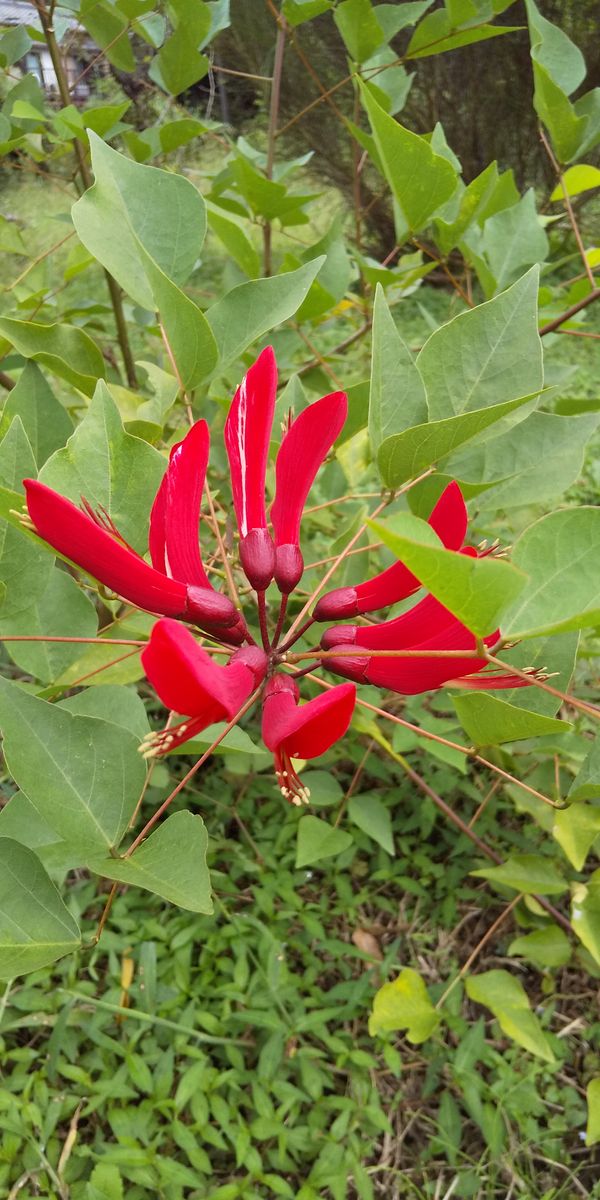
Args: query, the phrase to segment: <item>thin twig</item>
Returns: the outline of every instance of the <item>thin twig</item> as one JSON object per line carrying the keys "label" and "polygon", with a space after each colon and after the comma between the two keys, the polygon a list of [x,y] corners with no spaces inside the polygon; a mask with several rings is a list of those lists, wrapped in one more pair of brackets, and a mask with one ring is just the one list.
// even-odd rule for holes
{"label": "thin twig", "polygon": [[539,129],[540,138],[553,168],[562,191],[564,203],[577,244],[587,278],[592,289],[597,285],[593,272],[587,259],[581,234],[568,191],[564,181],[563,173],[550,144],[541,125]]}

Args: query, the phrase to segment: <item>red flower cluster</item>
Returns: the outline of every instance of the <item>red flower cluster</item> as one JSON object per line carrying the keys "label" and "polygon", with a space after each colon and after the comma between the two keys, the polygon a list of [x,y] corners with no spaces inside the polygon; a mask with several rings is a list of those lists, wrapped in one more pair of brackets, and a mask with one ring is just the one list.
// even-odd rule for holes
{"label": "red flower cluster", "polygon": [[[327,629],[321,639],[322,649],[336,652],[323,661],[332,671],[352,679],[301,705],[296,679],[282,671],[292,639],[280,640],[289,595],[299,583],[304,567],[300,544],[300,523],[306,499],[319,469],[341,431],[347,415],[347,397],[339,391],[314,402],[288,425],[276,458],[276,491],[268,522],[265,501],[265,481],[277,386],[277,369],[272,349],[267,347],[247,373],[235,395],[224,429],[242,568],[258,599],[262,648],[256,642],[243,617],[230,599],[212,587],[202,560],[198,536],[209,451],[209,430],[201,419],[173,449],[150,515],[149,551],[152,566],[123,540],[105,510],[95,513],[84,500],[84,511],[36,480],[25,480],[28,513],[38,535],[129,603],[161,616],[141,657],[146,673],[164,704],[187,720],[152,736],[145,753],[165,754],[215,722],[233,722],[255,692],[261,692],[263,709],[262,736],[272,754],[282,794],[297,804],[308,798],[291,760],[317,758],[348,730],[356,698],[355,682],[366,682],[404,694],[417,694],[460,679],[462,687],[520,687],[523,679],[505,674],[477,676],[487,664],[484,657],[435,658],[436,651],[475,652],[476,637],[430,594],[398,618],[378,624],[338,625]],[[356,587],[338,589],[320,597],[312,619],[321,622],[367,614],[413,595],[422,585],[401,561]],[[446,548],[473,556],[479,552],[464,545],[468,516],[458,484],[448,485],[428,520]],[[268,633],[264,592],[274,579],[283,598],[274,637]],[[179,621],[190,623],[229,653],[227,664],[220,666]],[[498,629],[483,640],[491,648],[500,637]],[[402,649],[413,651],[412,657],[393,656]],[[391,656],[371,653],[388,650]]]}

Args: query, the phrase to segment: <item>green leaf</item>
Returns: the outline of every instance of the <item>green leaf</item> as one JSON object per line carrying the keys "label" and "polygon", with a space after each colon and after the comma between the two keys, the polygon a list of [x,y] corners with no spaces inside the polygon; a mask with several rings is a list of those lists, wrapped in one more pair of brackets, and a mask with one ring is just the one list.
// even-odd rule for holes
{"label": "green leaf", "polygon": [[[431,544],[430,531],[426,523],[406,514],[400,514],[395,522],[396,533],[375,521],[367,522],[374,531],[430,592],[470,629],[476,634],[485,636],[494,630],[504,609],[522,589],[526,581],[523,575],[510,564],[492,557],[474,558]],[[397,531],[404,527],[408,528],[406,537]]]}
{"label": "green leaf", "polygon": [[[38,599],[29,598],[29,606],[9,619],[0,609],[2,636],[17,635],[60,637],[95,637],[97,630],[97,614],[94,606],[72,577],[65,570],[52,568],[46,588]],[[56,680],[81,654],[81,645],[75,643],[42,641],[6,643],[12,660],[24,671],[45,684]]]}
{"label": "green leaf", "polygon": [[600,510],[588,506],[551,513],[533,524],[516,541],[512,556],[513,564],[529,576],[529,581],[521,596],[508,613],[503,624],[503,633],[512,637],[528,637],[545,633],[570,630],[597,624],[600,618]]}
{"label": "green leaf", "polygon": [[[600,835],[600,808],[583,803],[573,803],[570,807],[556,812],[552,833],[571,864],[579,871],[583,869],[589,852]],[[596,796],[600,790],[596,788]]]}
{"label": "green leaf", "polygon": [[426,226],[431,216],[448,200],[455,190],[457,177],[454,168],[448,160],[434,152],[426,139],[404,128],[379,105],[363,83],[359,81],[362,99],[368,115],[384,174],[391,188],[408,230],[418,232]]}
{"label": "green leaf", "polygon": [[596,870],[591,876],[587,886],[581,883],[575,883],[572,890],[571,923],[575,932],[596,963],[600,964],[600,870]]}
{"label": "green leaf", "polygon": [[534,268],[497,297],[459,315],[435,331],[425,344],[417,359],[417,366],[425,384],[430,420],[435,421],[455,415],[498,405],[540,391],[543,385],[542,350],[537,321],[538,269]]}
{"label": "green leaf", "polygon": [[32,41],[26,29],[22,25],[18,25],[5,31],[0,38],[0,66],[4,68],[10,67],[24,57],[32,46]]}
{"label": "green leaf", "polygon": [[569,100],[565,93],[552,79],[549,73],[536,61],[532,52],[535,89],[534,94],[534,107],[542,123],[546,126],[559,162],[568,162],[584,151],[586,128],[588,121],[584,115],[578,115],[576,108]]}
{"label": "green leaf", "polygon": [[365,793],[359,796],[352,796],[349,802],[348,815],[355,825],[376,842],[392,857],[395,853],[390,812],[375,794]]}
{"label": "green leaf", "polygon": [[138,886],[190,911],[208,914],[213,912],[209,874],[206,862],[208,836],[201,817],[182,810],[170,816],[140,846],[130,858],[96,857],[88,858],[86,865],[100,876]]}
{"label": "green leaf", "polygon": [[549,241],[538,216],[534,189],[529,189],[518,203],[491,216],[485,223],[481,245],[496,282],[496,290],[503,290],[525,267],[544,262],[549,252]]}
{"label": "green leaf", "polygon": [[600,798],[600,739],[594,738],[589,751],[577,776],[572,785],[568,795],[569,802]]}
{"label": "green leaf", "polygon": [[81,0],[79,7],[79,18],[97,45],[104,51],[109,62],[119,70],[129,73],[135,71],[136,61],[128,37],[128,22],[115,5],[107,0]]}
{"label": "green leaf", "polygon": [[600,1077],[595,1077],[587,1084],[586,1095],[588,1107],[588,1115],[586,1131],[586,1146],[589,1148],[600,1141]]}
{"label": "green leaf", "polygon": [[[502,660],[521,669],[529,666],[556,673],[553,683],[560,690],[567,692],[575,664],[579,640],[579,633],[575,632],[529,640],[501,653]],[[551,716],[557,713],[562,703],[561,699],[542,689],[534,687],[528,688],[518,687],[503,692],[502,698],[515,707]]]}
{"label": "green leaf", "polygon": [[370,58],[375,51],[384,41],[384,32],[377,19],[376,11],[369,0],[343,0],[337,6],[334,13],[334,20],[343,39],[351,59],[357,62],[361,63]]}
{"label": "green leaf", "polygon": [[346,850],[351,845],[353,840],[350,834],[344,831],[333,827],[326,822],[311,815],[300,817],[298,824],[296,868],[308,866],[329,857],[336,856]]}
{"label": "green leaf", "polygon": [[533,0],[525,0],[530,32],[532,55],[537,63],[545,69],[559,88],[568,96],[584,81],[586,73],[585,61],[581,52],[562,29],[542,16]]}
{"label": "green leaf", "polygon": [[372,1014],[369,1019],[369,1032],[371,1036],[386,1032],[399,1030],[406,1031],[407,1039],[414,1044],[420,1044],[430,1037],[441,1021],[441,1017],[432,1004],[421,976],[411,968],[404,968],[396,979],[383,985],[374,997]]}
{"label": "green leaf", "polygon": [[466,992],[470,999],[487,1007],[498,1021],[503,1032],[520,1046],[548,1062],[553,1063],[556,1058],[535,1014],[531,1011],[526,993],[520,982],[506,971],[500,970],[492,970],[474,977],[467,977],[465,981]]}
{"label": "green leaf", "polygon": [[383,289],[379,283],[376,289],[373,316],[372,356],[369,405],[369,436],[374,455],[386,438],[427,420],[427,404],[424,386],[410,351],[400,336],[387,304]]}
{"label": "green leaf", "polygon": [[[10,623],[23,621],[26,627],[31,608],[42,596],[48,584],[53,568],[53,562],[44,547],[13,524],[15,517],[0,520],[0,620],[2,624],[2,632],[10,632]],[[36,469],[32,450],[19,417],[15,417],[8,431],[0,444],[0,484],[7,489],[9,498],[17,491],[16,509],[20,508],[23,502],[22,479],[35,474]]]}
{"label": "green leaf", "polygon": [[462,29],[457,29],[454,23],[443,9],[438,9],[426,17],[419,25],[414,33],[405,55],[407,60],[417,59],[449,51],[505,34],[519,31],[520,27],[506,27],[482,23],[478,23]]}
{"label": "green leaf", "polygon": [[157,57],[153,60],[150,71],[150,77],[163,86],[172,95],[178,95],[192,86],[207,74],[210,64],[207,57],[199,53],[198,47],[203,43],[211,27],[211,6],[201,0],[196,0],[193,6],[187,4],[178,17],[177,28],[163,44]]}
{"label": "green leaf", "polygon": [[87,688],[60,701],[60,707],[76,715],[99,718],[127,730],[140,741],[149,733],[148,716],[142,699],[133,688],[112,684],[106,684],[98,688]]}
{"label": "green leaf", "polygon": [[480,509],[506,509],[555,500],[579,479],[583,467],[586,446],[597,428],[600,416],[596,413],[565,417],[545,412],[533,412],[516,426],[495,437],[492,431],[488,439],[453,456],[444,466],[449,475],[469,483],[490,485],[477,499]]}
{"label": "green leaf", "polygon": [[333,0],[283,0],[282,13],[288,24],[294,28],[308,20],[310,20],[333,7]]}
{"label": "green leaf", "polygon": [[453,702],[460,721],[470,740],[476,747],[491,746],[556,733],[569,732],[574,727],[570,723],[514,706],[503,699],[484,693],[470,694],[453,695]]}
{"label": "green leaf", "polygon": [[203,199],[186,177],[128,160],[90,132],[90,142],[95,183],[72,207],[73,222],[81,241],[142,308],[159,311],[184,387],[193,388],[216,364],[216,347],[203,313],[181,290],[179,285],[188,278],[198,258],[206,230],[206,213]]}
{"label": "green leaf", "polygon": [[0,977],[6,979],[41,968],[76,950],[81,944],[81,936],[77,924],[64,904],[57,890],[34,853],[14,840],[2,837],[0,841]]}
{"label": "green leaf", "polygon": [[10,799],[0,811],[0,838],[11,838],[34,851],[47,870],[60,876],[69,870],[81,866],[81,857],[72,846],[59,837],[41,817],[39,813],[24,794],[18,791]]}
{"label": "green leaf", "polygon": [[550,925],[544,928],[536,930],[531,933],[518,937],[511,942],[507,951],[508,955],[523,957],[537,968],[542,970],[556,968],[563,966],[568,962],[571,956],[571,948],[568,938],[562,929],[556,925]]}
{"label": "green leaf", "polygon": [[97,388],[88,410],[64,449],[58,451],[47,461],[40,474],[41,481],[79,504],[82,494],[95,508],[104,507],[127,542],[142,553],[146,549],[149,512],[167,462],[160,453],[145,442],[124,431],[119,412],[105,384],[100,383]]}
{"label": "green leaf", "polygon": [[240,222],[231,216],[226,216],[212,204],[207,207],[208,224],[223,244],[230,255],[245,274],[251,279],[257,278],[260,273],[260,262],[258,252],[245,232]]}
{"label": "green leaf", "polygon": [[55,397],[43,374],[33,361],[28,361],[14,388],[9,393],[3,408],[0,423],[0,436],[4,435],[14,416],[20,416],[39,468],[55,450],[64,445],[73,430],[73,424],[66,410]]}
{"label": "green leaf", "polygon": [[98,379],[105,378],[105,366],[103,357],[97,345],[82,329],[67,325],[43,325],[28,321],[22,321],[12,318],[0,317],[0,332],[25,358],[35,360],[88,396],[92,395]]}
{"label": "green leaf", "polygon": [[87,1184],[85,1200],[123,1200],[124,1196],[122,1178],[117,1166],[109,1163],[98,1162],[94,1168]]}
{"label": "green leaf", "polygon": [[75,716],[62,708],[37,698],[14,684],[0,678],[0,725],[4,738],[4,751],[9,772],[42,817],[58,835],[77,847],[82,853],[100,852],[118,844],[127,827],[145,779],[145,767],[138,750],[138,739],[111,723],[92,718]]}
{"label": "green leaf", "polygon": [[585,191],[600,187],[600,169],[594,166],[586,164],[579,164],[570,168],[562,175],[562,182],[555,187],[550,197],[550,201],[558,201],[564,199],[565,194],[570,197],[578,195]]}
{"label": "green leaf", "polygon": [[302,781],[310,795],[310,801],[311,807],[327,807],[341,803],[344,794],[341,786],[337,779],[328,771],[315,769],[302,772]]}
{"label": "green leaf", "polygon": [[493,884],[527,894],[556,895],[562,894],[567,888],[567,883],[554,867],[549,859],[539,855],[512,855],[503,863],[497,866],[482,868],[469,873],[473,876],[486,879]]}
{"label": "green leaf", "polygon": [[500,404],[436,421],[430,421],[388,438],[382,443],[378,455],[378,466],[384,482],[393,489],[445,458],[454,450],[477,437],[485,430],[536,398],[537,392]]}
{"label": "green leaf", "polygon": [[293,316],[302,303],[309,289],[325,260],[322,256],[296,270],[268,278],[251,280],[236,287],[208,309],[206,315],[219,349],[219,367],[225,367],[239,357],[247,347],[271,330]]}

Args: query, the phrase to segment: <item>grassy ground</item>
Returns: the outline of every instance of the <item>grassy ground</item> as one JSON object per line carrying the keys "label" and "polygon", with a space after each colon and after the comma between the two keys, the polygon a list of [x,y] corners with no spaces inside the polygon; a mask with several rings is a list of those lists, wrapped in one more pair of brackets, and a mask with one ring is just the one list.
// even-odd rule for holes
{"label": "grassy ground", "polygon": [[[422,972],[436,1000],[506,905],[468,874],[481,862],[472,846],[372,750],[356,795],[376,795],[391,814],[396,856],[356,830],[357,849],[312,871],[294,869],[297,811],[283,807],[270,772],[254,774],[246,757],[223,756],[197,776],[192,798],[208,822],[216,903],[214,919],[179,912],[142,893],[121,889],[99,946],[50,969],[8,984],[0,1001],[0,1196],[81,1200],[266,1200],[273,1196],[318,1200],[476,1197],[482,1200],[569,1200],[576,1195],[600,1197],[597,1159],[582,1142],[586,1111],[580,1079],[594,1073],[597,981],[577,957],[556,972],[538,972],[506,954],[515,933],[514,916],[503,923],[477,959],[478,969],[507,968],[518,974],[552,1038],[558,1065],[550,1067],[521,1052],[454,987],[449,1025],[423,1046],[368,1036],[367,1019],[373,995],[383,980],[408,964]],[[4,212],[35,225],[35,256],[64,236],[68,196],[44,182],[6,183]],[[595,396],[596,343],[583,338],[555,336],[548,360],[564,396]],[[409,758],[467,822],[485,795],[483,779],[409,748]],[[495,795],[478,822],[478,834],[517,849],[544,848],[543,836],[511,804]],[[413,346],[421,345],[432,326],[458,310],[445,291],[426,288],[401,303],[398,313],[404,338]],[[315,812],[325,816],[341,806],[355,767],[349,758],[324,759],[312,782]],[[71,242],[32,271],[40,295],[61,306],[65,265],[77,266]],[[70,878],[69,903],[93,927],[105,900],[83,874]],[[89,314],[75,303],[90,292],[83,275],[69,287],[76,322],[89,322],[102,341],[102,325],[109,321],[98,275],[98,310]],[[232,270],[209,239],[199,287],[217,290],[219,274]],[[364,342],[348,353],[343,364],[345,383],[364,378],[368,347]],[[347,336],[357,321],[351,314],[320,331],[332,345]],[[158,768],[146,799],[149,813],[166,794],[167,781]],[[26,261],[3,254],[0,276],[13,283]],[[579,490],[591,499],[598,482],[591,462]]]}

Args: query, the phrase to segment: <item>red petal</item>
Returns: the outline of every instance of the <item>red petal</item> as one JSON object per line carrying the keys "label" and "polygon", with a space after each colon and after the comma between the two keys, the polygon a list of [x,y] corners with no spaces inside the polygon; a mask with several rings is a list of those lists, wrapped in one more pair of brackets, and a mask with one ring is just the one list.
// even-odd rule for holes
{"label": "red petal", "polygon": [[205,720],[206,725],[233,717],[254,688],[254,678],[252,671],[242,663],[221,666],[215,663],[209,654],[195,640],[189,630],[172,620],[160,620],[154,626],[150,640],[141,657],[146,674],[165,706],[179,713]]}
{"label": "red petal", "polygon": [[[319,599],[314,615],[317,620],[337,619],[366,613],[389,606],[411,595],[421,586],[419,579],[399,560],[384,571],[352,589],[352,594],[345,597],[346,589],[339,589]],[[465,504],[458,484],[453,481],[445,489],[434,508],[428,522],[440,538],[445,548],[460,549],[466,532],[468,519]]]}
{"label": "red petal", "polygon": [[287,690],[267,696],[263,708],[262,735],[265,744],[270,751],[285,750],[290,757],[310,759],[319,756],[327,750],[346,733],[351,720],[356,698],[356,688],[352,683],[340,685],[299,707],[293,694]]}
{"label": "red petal", "polygon": [[[372,649],[408,649],[432,638],[456,622],[455,616],[429,593],[425,598],[403,614],[392,620],[375,625],[357,626],[354,639],[355,644]],[[331,632],[335,634],[335,627]]]}
{"label": "red petal", "polygon": [[267,347],[247,373],[235,394],[225,425],[224,438],[230,466],[234,507],[241,536],[245,537],[249,530],[255,528],[266,528],[266,515],[264,494],[266,470],[277,388],[277,369],[273,348]]}
{"label": "red petal", "polygon": [[179,582],[169,579],[149,565],[138,554],[124,546],[87,516],[71,502],[43,484],[33,480],[24,480],[29,514],[39,535],[58,552],[68,558],[126,600],[143,609],[172,616],[182,616],[186,607],[186,588]]}
{"label": "red petal", "polygon": [[209,455],[210,441],[208,426],[203,419],[194,424],[184,439],[173,449],[167,471],[167,493],[165,515],[165,540],[169,574],[183,582],[203,587],[211,587],[200,555],[198,531],[202,498]]}
{"label": "red petal", "polygon": [[169,574],[166,561],[165,521],[168,487],[168,467],[156,493],[150,514],[149,531],[149,551],[153,567],[164,574]]}
{"label": "red petal", "polygon": [[535,683],[535,677],[532,672],[531,679],[525,680],[519,676],[507,674],[496,674],[490,673],[479,676],[471,677],[453,678],[448,681],[448,686],[455,686],[475,690],[498,690],[529,686]]}
{"label": "red petal", "polygon": [[339,434],[347,417],[348,403],[345,393],[335,392],[322,398],[302,411],[284,436],[276,461],[276,496],[271,511],[271,519],[275,535],[275,546],[298,543],[302,511],[318,470]]}

